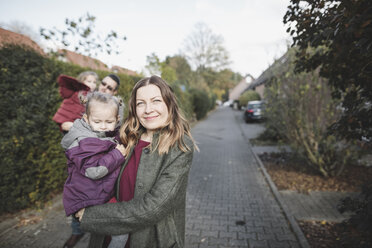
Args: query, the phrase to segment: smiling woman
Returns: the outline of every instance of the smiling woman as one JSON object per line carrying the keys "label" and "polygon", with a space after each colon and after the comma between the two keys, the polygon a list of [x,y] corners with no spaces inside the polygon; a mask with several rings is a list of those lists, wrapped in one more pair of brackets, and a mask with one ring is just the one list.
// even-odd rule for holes
{"label": "smiling woman", "polygon": [[[160,128],[165,126],[168,119],[169,114],[168,113],[168,109],[161,94],[160,88],[151,84],[146,86],[142,87],[137,90],[136,109],[137,115],[141,124],[146,130],[146,136],[152,136],[153,131]],[[150,139],[146,141],[151,141]]]}
{"label": "smiling woman", "polygon": [[197,148],[191,135],[189,125],[180,112],[173,90],[164,80],[157,76],[151,76],[137,82],[133,89],[129,103],[129,111],[128,116],[120,130],[120,137],[123,144],[126,148],[125,152],[126,160],[120,171],[116,187],[116,198],[118,202],[89,207],[81,210],[78,214],[83,229],[92,233],[89,247],[101,247],[104,240],[104,235],[119,235],[129,233],[129,240],[124,247],[184,247],[185,223],[185,204],[188,176],[192,161],[193,153]]}

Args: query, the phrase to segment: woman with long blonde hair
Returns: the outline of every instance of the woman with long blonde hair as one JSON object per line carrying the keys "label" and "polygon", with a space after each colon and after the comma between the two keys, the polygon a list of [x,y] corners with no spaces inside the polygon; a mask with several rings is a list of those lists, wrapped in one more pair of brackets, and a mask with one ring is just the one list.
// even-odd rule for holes
{"label": "woman with long blonde hair", "polygon": [[82,209],[76,216],[80,218],[82,228],[86,231],[92,232],[90,247],[102,247],[103,235],[117,235],[129,233],[129,240],[125,247],[139,248],[144,247],[184,247],[185,225],[185,207],[186,191],[189,171],[192,163],[193,152],[197,147],[191,135],[189,126],[179,109],[176,98],[172,89],[164,80],[157,76],[145,77],[137,82],[133,89],[129,103],[129,114],[120,131],[120,137],[125,148],[126,161],[122,167],[118,178],[116,190],[117,203],[111,203]]}

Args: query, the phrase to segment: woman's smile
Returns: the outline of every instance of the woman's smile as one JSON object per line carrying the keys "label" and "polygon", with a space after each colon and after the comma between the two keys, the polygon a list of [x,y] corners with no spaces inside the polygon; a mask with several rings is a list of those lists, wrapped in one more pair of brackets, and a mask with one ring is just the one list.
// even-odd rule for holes
{"label": "woman's smile", "polygon": [[144,118],[147,120],[153,120],[158,117],[158,115],[156,116],[150,116]]}

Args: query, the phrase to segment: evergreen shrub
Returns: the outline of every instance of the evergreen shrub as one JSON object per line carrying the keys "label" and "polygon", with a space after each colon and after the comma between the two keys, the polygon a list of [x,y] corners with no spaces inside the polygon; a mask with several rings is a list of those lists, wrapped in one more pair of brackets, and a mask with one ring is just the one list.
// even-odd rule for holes
{"label": "evergreen shrub", "polygon": [[259,94],[255,91],[251,90],[248,90],[241,95],[238,100],[239,102],[239,107],[241,107],[246,106],[249,101],[261,100],[261,98]]}
{"label": "evergreen shrub", "polygon": [[205,117],[211,105],[211,101],[206,91],[194,88],[190,90],[192,97],[194,112],[196,116],[196,119],[199,120]]}
{"label": "evergreen shrub", "polygon": [[1,135],[0,140],[1,171],[0,176],[0,191],[1,199],[0,212],[9,212],[18,210],[40,201],[55,189],[61,189],[65,178],[64,174],[65,162],[63,152],[59,144],[61,136],[57,127],[51,120],[58,106],[59,98],[58,89],[55,82],[60,70],[54,61],[42,56],[32,50],[28,50],[19,46],[5,46],[0,51],[0,81],[3,89],[0,93],[0,109],[3,122],[0,126]]}

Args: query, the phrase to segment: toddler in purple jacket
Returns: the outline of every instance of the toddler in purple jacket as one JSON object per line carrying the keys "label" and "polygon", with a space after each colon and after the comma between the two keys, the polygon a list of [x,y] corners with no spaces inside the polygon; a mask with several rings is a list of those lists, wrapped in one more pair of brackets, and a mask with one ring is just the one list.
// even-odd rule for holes
{"label": "toddler in purple jacket", "polygon": [[[88,206],[102,204],[107,202],[113,197],[115,183],[119,173],[120,167],[125,162],[124,153],[125,147],[117,142],[118,138],[119,108],[120,104],[116,97],[98,92],[95,92],[87,96],[86,111],[82,118],[75,120],[71,129],[62,139],[61,144],[64,149],[67,158],[68,172],[68,177],[65,183],[63,193],[63,200],[66,216],[72,215],[79,210]],[[123,239],[121,235],[121,245]]]}

